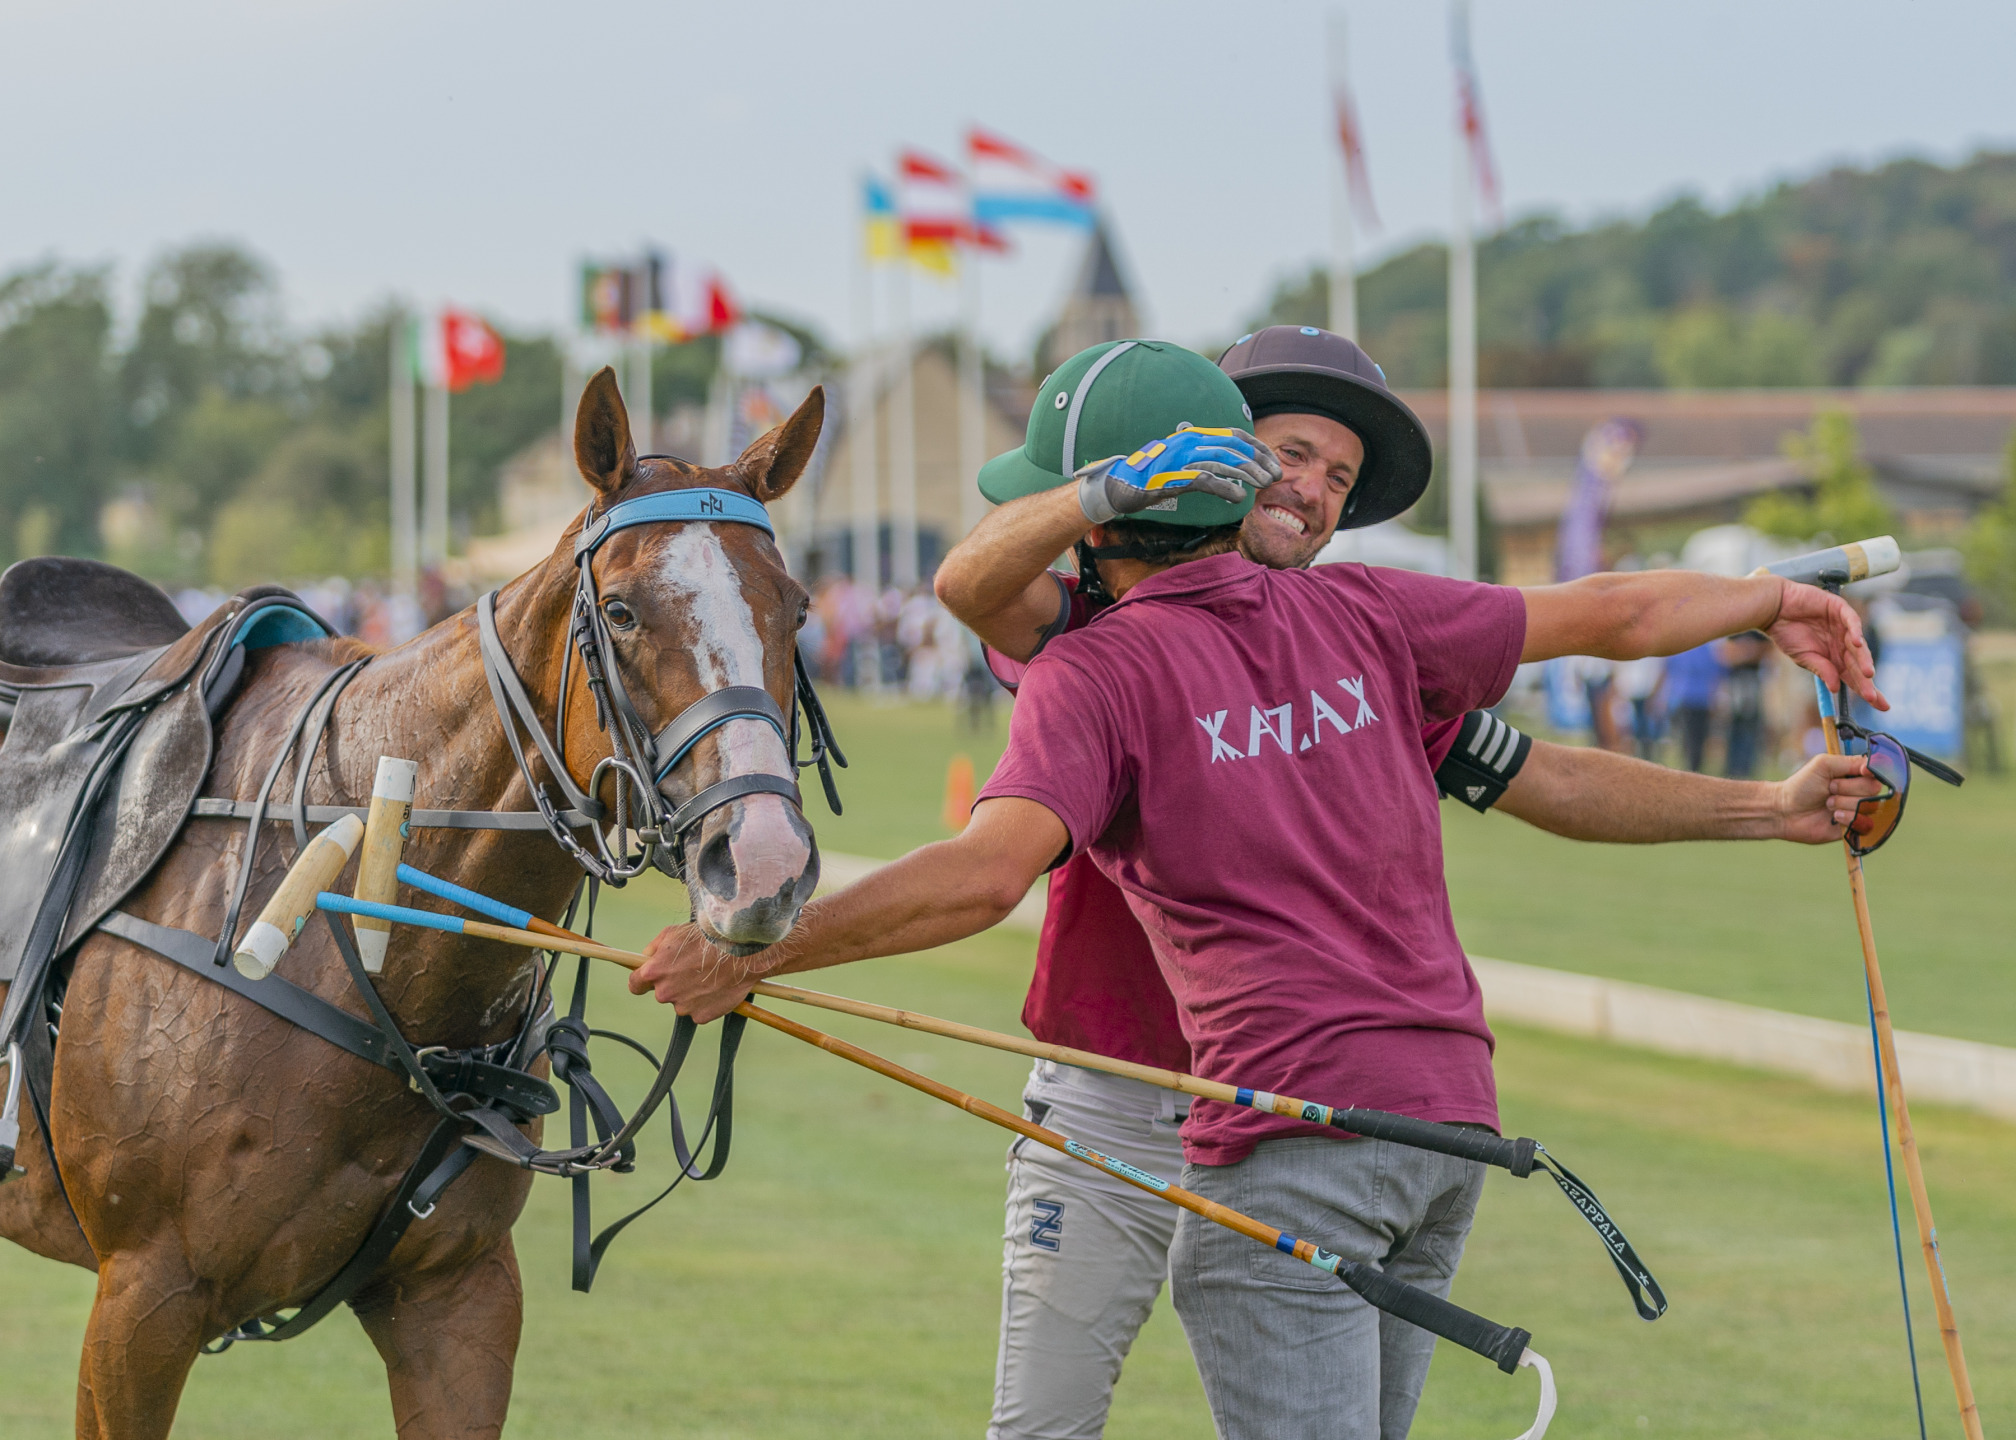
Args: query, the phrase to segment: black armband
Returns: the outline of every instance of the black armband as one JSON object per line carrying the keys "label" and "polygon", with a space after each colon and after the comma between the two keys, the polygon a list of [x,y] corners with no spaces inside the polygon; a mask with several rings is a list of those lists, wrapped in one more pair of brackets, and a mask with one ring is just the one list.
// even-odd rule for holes
{"label": "black armband", "polygon": [[1488,711],[1478,710],[1465,715],[1456,741],[1434,775],[1442,796],[1453,797],[1481,813],[1493,808],[1524,764],[1534,741]]}

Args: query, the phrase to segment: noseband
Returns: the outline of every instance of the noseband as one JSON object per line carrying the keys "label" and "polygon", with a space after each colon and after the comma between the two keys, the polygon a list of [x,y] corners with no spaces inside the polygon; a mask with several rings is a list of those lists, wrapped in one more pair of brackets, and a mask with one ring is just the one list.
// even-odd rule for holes
{"label": "noseband", "polygon": [[[830,808],[841,811],[828,760],[846,765],[795,644],[793,708],[788,720],[767,690],[757,686],[727,686],[711,691],[652,734],[629,696],[600,604],[592,560],[603,542],[620,530],[641,524],[711,522],[749,525],[775,537],[766,507],[747,495],[724,489],[699,488],[656,493],[621,502],[588,519],[574,542],[577,583],[556,711],[557,737],[547,732],[496,630],[494,589],[476,602],[481,655],[500,723],[548,831],[591,877],[619,885],[654,864],[668,875],[683,879],[685,837],[712,811],[753,794],[775,794],[803,807],[794,771],[816,763]],[[747,773],[719,780],[673,808],[656,787],[707,734],[737,719],[758,720],[775,729],[791,757],[794,774]],[[596,766],[585,791],[574,783],[564,757],[565,718],[572,663],[577,652],[596,707],[598,725],[610,738],[612,754]],[[574,836],[570,817],[532,772],[519,735],[520,726],[531,737],[567,808],[588,822],[596,845],[592,852]],[[812,759],[796,759],[801,708],[812,736]],[[605,770],[613,776],[615,800],[611,807],[597,799]],[[632,836],[642,842],[642,850],[631,851]]]}

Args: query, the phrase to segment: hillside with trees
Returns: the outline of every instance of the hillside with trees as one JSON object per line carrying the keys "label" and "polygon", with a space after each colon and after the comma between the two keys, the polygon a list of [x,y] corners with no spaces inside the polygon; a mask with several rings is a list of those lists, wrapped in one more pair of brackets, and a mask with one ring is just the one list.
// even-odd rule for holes
{"label": "hillside with trees", "polygon": [[[1690,387],[2016,384],[2016,154],[1983,153],[1952,167],[1905,159],[1867,170],[1845,168],[1779,185],[1719,213],[1684,195],[1642,220],[1616,220],[1577,230],[1548,215],[1522,219],[1478,245],[1480,379],[1491,387]],[[1391,257],[1359,279],[1360,330],[1368,349],[1398,386],[1441,387],[1446,376],[1446,248],[1426,243]],[[1278,287],[1257,323],[1322,323],[1327,315],[1327,278],[1317,270]]]}

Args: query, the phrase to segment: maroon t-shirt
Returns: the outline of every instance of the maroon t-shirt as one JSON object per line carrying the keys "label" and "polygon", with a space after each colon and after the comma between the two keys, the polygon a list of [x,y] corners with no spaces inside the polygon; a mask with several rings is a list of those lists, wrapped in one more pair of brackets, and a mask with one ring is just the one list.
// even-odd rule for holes
{"label": "maroon t-shirt", "polygon": [[[1058,814],[1071,839],[1123,893],[1174,996],[1198,1074],[1338,1105],[1368,1105],[1439,1121],[1498,1122],[1481,998],[1455,934],[1442,877],[1437,791],[1421,730],[1498,699],[1514,674],[1524,634],[1524,603],[1516,591],[1348,564],[1277,573],[1230,554],[1176,566],[1149,578],[1083,629],[1052,641],[1022,680],[1007,753],[980,796],[1032,798]],[[1199,1102],[1185,1128],[1186,1154],[1201,1164],[1234,1163],[1261,1137],[1325,1131],[1236,1107]]]}
{"label": "maroon t-shirt", "polygon": [[[1152,950],[1122,891],[1081,851],[1052,872],[1033,974],[1020,1018],[1036,1039],[1135,1063],[1190,1073],[1192,1058],[1173,997],[1158,968]],[[1075,575],[1052,572],[1059,584],[1063,632],[1082,628],[1101,609],[1077,593]],[[1461,728],[1461,718],[1427,722],[1420,735],[1431,773],[1444,761]],[[987,648],[988,665],[1005,688],[1014,693],[1028,665]]]}

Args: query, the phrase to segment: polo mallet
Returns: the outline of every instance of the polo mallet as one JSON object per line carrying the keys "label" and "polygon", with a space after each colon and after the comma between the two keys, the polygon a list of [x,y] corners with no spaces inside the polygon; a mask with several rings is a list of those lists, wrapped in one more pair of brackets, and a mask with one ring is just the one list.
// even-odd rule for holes
{"label": "polo mallet", "polygon": [[1627,1288],[1640,1317],[1651,1322],[1665,1313],[1668,1304],[1662,1289],[1592,1191],[1533,1139],[1501,1137],[1488,1131],[1448,1125],[1378,1110],[1330,1106],[1122,1060],[1064,1046],[1013,1036],[931,1016],[783,984],[759,982],[750,987],[758,994],[1013,1053],[1112,1074],[1161,1088],[1503,1168],[1517,1178],[1526,1178],[1537,1167],[1553,1178],[1586,1221],[1595,1229]]}
{"label": "polo mallet", "polygon": [[262,979],[272,972],[318,906],[318,893],[333,884],[357,848],[365,832],[364,823],[348,813],[311,838],[236,949],[233,958],[235,968],[249,979]]}
{"label": "polo mallet", "polygon": [[[1336,1277],[1374,1306],[1486,1357],[1510,1375],[1523,1365],[1540,1369],[1542,1393],[1538,1419],[1518,1440],[1542,1440],[1557,1403],[1550,1367],[1527,1346],[1531,1332],[1499,1325],[1363,1263],[1348,1260],[1034,1124],[990,1104],[908,1070],[866,1050],[744,1002],[736,1012],[805,1041],[1081,1161]],[[645,962],[642,954],[598,944],[515,907],[403,865],[399,878],[411,886],[513,924],[498,925],[329,894],[318,896],[319,908],[340,913],[360,914],[523,946],[607,959],[633,970]],[[796,988],[757,986],[759,990]]]}
{"label": "polo mallet", "polygon": [[[1378,1110],[1328,1106],[988,1030],[922,1014],[771,982],[756,982],[752,992],[1001,1050],[1110,1073],[1164,1088],[1503,1168],[1521,1179],[1538,1167],[1549,1175],[1601,1239],[1641,1318],[1656,1321],[1669,1307],[1662,1289],[1592,1190],[1535,1141],[1442,1124]],[[398,876],[405,884],[502,921],[510,929],[402,907],[375,907],[390,920],[523,945],[609,959],[635,970],[644,956],[603,946],[502,902],[402,864]],[[325,909],[362,913],[340,897],[323,897]]]}
{"label": "polo mallet", "polygon": [[[399,870],[415,795],[417,761],[382,755],[378,761],[354,893],[356,899],[389,904],[398,900]],[[366,973],[382,974],[391,933],[391,922],[373,916],[359,915],[354,920],[357,948]]]}
{"label": "polo mallet", "polygon": [[1524,1365],[1539,1370],[1542,1394],[1535,1422],[1518,1440],[1542,1440],[1556,1408],[1556,1394],[1549,1362],[1529,1348],[1530,1331],[1502,1326],[1406,1282],[1393,1279],[1371,1265],[1344,1258],[1119,1160],[858,1047],[745,1002],[736,1012],[1057,1151],[1335,1277],[1371,1305],[1483,1356],[1509,1375]]}
{"label": "polo mallet", "polygon": [[[1897,1135],[1938,1324],[1967,1440],[1983,1440],[1983,1431],[1944,1274],[1934,1222],[1900,1072],[1891,1018],[1874,940],[1861,860],[1844,836],[1844,855],[1863,956],[1873,1044],[1879,1073],[1879,1119],[1883,1120],[1886,1175],[1890,1173],[1891,1151],[1886,1110],[1895,1112]],[[1896,540],[1886,536],[1793,558],[1759,570],[1838,593],[1842,585],[1895,571],[1902,559]],[[1835,697],[1817,675],[1813,679],[1828,753],[1844,755]],[[1915,1350],[1892,1177],[1890,1182],[1893,1225],[1915,1395],[1918,1386]],[[1922,1401],[1919,1397],[1919,1423],[1924,1434]]]}

